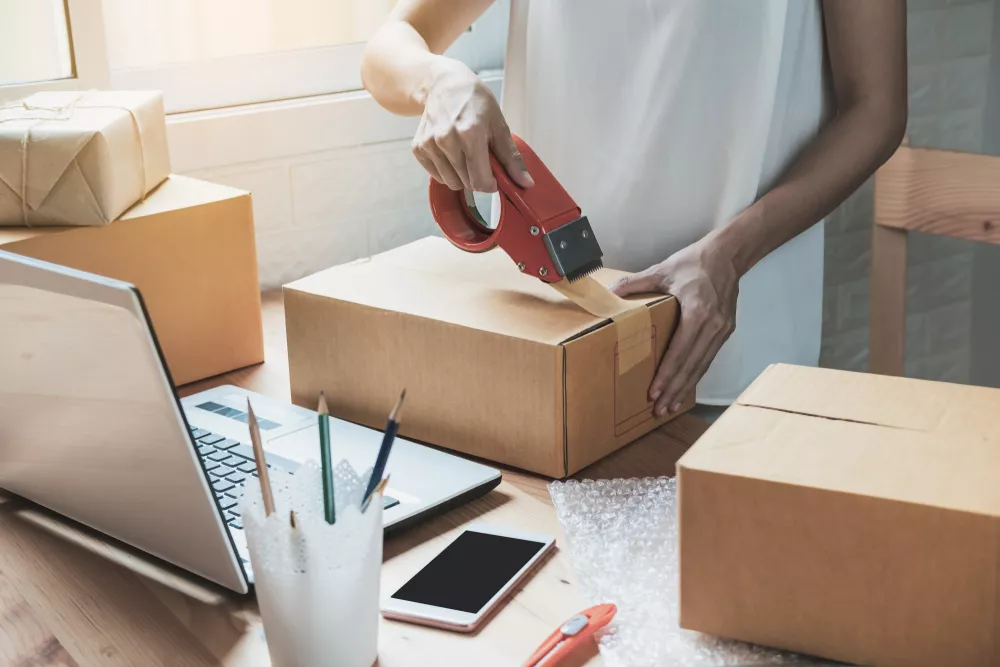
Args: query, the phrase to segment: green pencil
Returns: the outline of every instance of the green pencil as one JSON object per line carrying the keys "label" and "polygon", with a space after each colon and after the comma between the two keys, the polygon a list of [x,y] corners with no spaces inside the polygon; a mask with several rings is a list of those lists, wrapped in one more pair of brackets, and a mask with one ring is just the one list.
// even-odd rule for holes
{"label": "green pencil", "polygon": [[329,424],[329,412],[324,392],[321,391],[319,396],[318,413],[318,425],[320,442],[321,474],[322,474],[324,507],[325,518],[328,524],[334,524],[336,520],[335,498],[334,483]]}

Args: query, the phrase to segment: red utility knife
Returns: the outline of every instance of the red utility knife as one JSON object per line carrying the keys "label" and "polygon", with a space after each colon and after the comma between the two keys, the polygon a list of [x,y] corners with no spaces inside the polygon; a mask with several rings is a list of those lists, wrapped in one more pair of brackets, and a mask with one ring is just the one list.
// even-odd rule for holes
{"label": "red utility knife", "polygon": [[614,604],[602,604],[590,608],[572,617],[550,635],[522,667],[553,667],[575,650],[579,645],[601,628],[607,625],[615,616],[617,609]]}
{"label": "red utility knife", "polygon": [[434,179],[430,180],[429,197],[433,216],[448,239],[460,249],[473,253],[483,252],[499,246],[512,258],[522,272],[535,276],[547,283],[555,283],[565,278],[572,282],[603,267],[602,252],[590,223],[579,207],[531,148],[520,137],[514,136],[514,140],[535,183],[534,187],[522,188],[514,183],[494,156],[490,155],[491,168],[497,182],[500,196],[500,215],[496,229],[490,228],[478,213],[468,192],[452,190]]}

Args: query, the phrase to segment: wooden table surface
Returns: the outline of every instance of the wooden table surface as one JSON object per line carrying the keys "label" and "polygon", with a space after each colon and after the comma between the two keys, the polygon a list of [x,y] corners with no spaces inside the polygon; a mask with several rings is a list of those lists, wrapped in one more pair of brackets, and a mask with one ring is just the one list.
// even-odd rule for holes
{"label": "wooden table surface", "polygon": [[[0,667],[115,666],[129,667],[188,666],[266,667],[270,662],[253,596],[238,596],[66,521],[19,498],[0,495]],[[382,620],[379,639],[379,667],[464,665],[489,666],[519,665],[558,624],[583,607],[564,553],[558,551],[477,635],[468,636]],[[528,473],[504,469],[504,482],[488,495],[386,540],[382,582],[383,595],[396,589],[432,557],[469,522],[479,521],[559,534],[559,528],[546,487],[548,480]],[[704,421],[684,415],[574,476],[578,479],[673,475],[675,461],[708,427]],[[264,294],[265,363],[180,388],[183,396],[222,384],[235,384],[285,401],[290,397],[281,292]],[[592,646],[573,657],[575,665],[601,664]]]}

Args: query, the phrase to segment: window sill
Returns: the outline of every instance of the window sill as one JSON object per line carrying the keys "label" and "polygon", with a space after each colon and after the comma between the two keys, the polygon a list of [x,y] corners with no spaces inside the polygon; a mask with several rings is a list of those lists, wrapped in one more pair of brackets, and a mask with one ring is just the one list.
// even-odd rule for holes
{"label": "window sill", "polygon": [[[381,108],[365,90],[203,111],[170,114],[167,118],[169,148],[173,170],[181,173],[289,157],[340,148],[405,139],[411,137],[417,126],[418,118],[395,116]],[[493,70],[480,73],[499,98],[502,71]]]}

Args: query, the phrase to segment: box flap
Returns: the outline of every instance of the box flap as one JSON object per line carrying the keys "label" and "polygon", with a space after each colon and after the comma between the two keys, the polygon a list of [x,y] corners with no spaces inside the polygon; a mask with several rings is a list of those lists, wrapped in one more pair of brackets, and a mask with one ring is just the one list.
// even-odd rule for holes
{"label": "box flap", "polygon": [[[778,365],[768,369],[683,457],[679,464],[683,468],[1000,516],[1000,409],[1000,391],[858,373]],[[981,414],[988,403],[992,404],[990,429]]]}
{"label": "box flap", "polygon": [[933,431],[940,422],[946,407],[935,392],[927,391],[921,384],[900,378],[779,364],[770,367],[736,400],[740,404],[821,417],[923,431]]}
{"label": "box flap", "polygon": [[0,248],[9,244],[49,234],[57,233],[74,228],[60,227],[0,227]]}
{"label": "box flap", "polygon": [[217,201],[248,195],[247,191],[194,178],[177,175],[171,175],[144,199],[126,211],[118,220],[126,220],[203,205]]}
{"label": "box flap", "polygon": [[[371,258],[335,267],[289,284],[286,288],[371,307],[439,320],[453,324],[513,337],[555,345],[608,321],[588,313],[539,280],[521,273],[501,249],[479,254],[465,253],[441,238],[429,237]],[[623,273],[606,269],[595,275],[599,281],[610,282]],[[666,298],[662,294],[633,299],[639,303],[649,304]]]}

